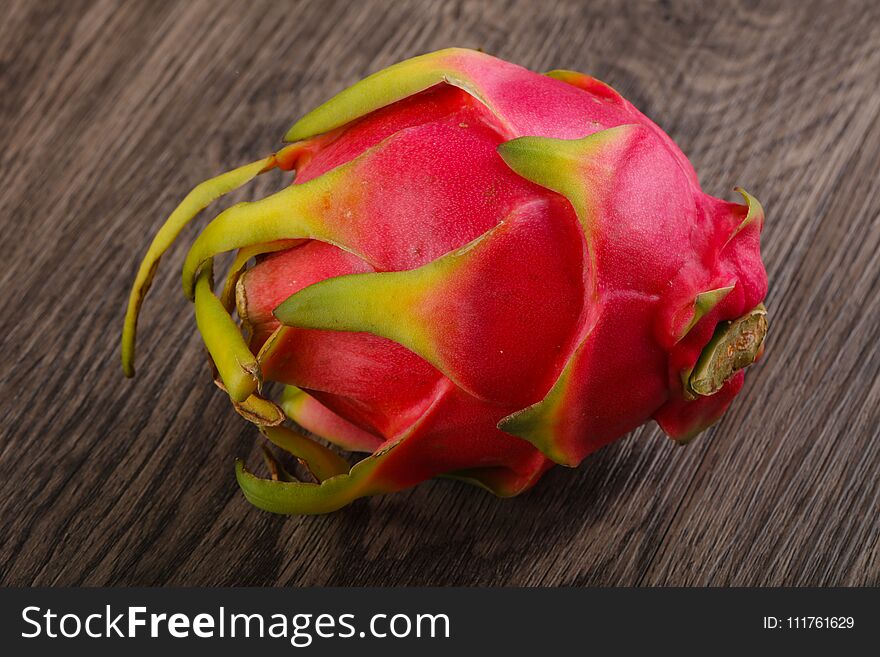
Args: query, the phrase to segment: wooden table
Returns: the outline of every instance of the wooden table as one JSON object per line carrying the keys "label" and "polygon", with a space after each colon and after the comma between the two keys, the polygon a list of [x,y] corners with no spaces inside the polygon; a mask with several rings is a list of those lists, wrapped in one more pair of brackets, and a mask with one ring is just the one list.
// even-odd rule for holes
{"label": "wooden table", "polygon": [[[9,585],[658,585],[880,585],[880,348],[880,5],[873,2],[688,3],[460,2],[4,2],[0,18],[2,163],[2,380],[3,411],[0,472],[0,582]],[[159,223],[194,183],[274,149],[292,120],[364,75],[408,56],[453,44],[479,48],[538,70],[560,67],[582,70],[610,82],[667,130],[694,162],[706,192],[733,199],[732,186],[740,183],[761,199],[768,213],[762,248],[770,277],[771,331],[765,360],[748,374],[745,389],[721,423],[685,449],[665,439],[653,424],[587,458],[578,470],[555,469],[528,495],[504,501],[456,482],[438,480],[396,495],[363,500],[332,516],[283,518],[258,511],[245,502],[233,478],[233,457],[257,459],[259,438],[209,381],[190,306],[180,295],[178,273],[193,227],[167,255],[141,323],[139,379],[124,380],[119,369],[118,339],[124,304],[138,262]],[[282,182],[271,174],[231,200],[264,195]]]}

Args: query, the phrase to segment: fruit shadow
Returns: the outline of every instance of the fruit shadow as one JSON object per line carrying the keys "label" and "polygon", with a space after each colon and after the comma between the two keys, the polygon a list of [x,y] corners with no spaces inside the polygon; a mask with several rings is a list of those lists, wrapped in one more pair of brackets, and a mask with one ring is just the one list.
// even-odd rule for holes
{"label": "fruit shadow", "polygon": [[642,428],[587,457],[577,469],[554,467],[529,491],[515,498],[501,499],[459,481],[437,479],[403,492],[360,501],[336,514],[331,525],[346,538],[345,558],[332,565],[327,585],[493,585],[535,583],[557,570],[569,552],[596,549],[612,540],[610,534],[620,535],[615,540],[626,542],[629,527],[642,526],[659,498],[653,488],[663,485],[660,478],[644,477],[655,457],[654,449],[662,438],[655,426]]}

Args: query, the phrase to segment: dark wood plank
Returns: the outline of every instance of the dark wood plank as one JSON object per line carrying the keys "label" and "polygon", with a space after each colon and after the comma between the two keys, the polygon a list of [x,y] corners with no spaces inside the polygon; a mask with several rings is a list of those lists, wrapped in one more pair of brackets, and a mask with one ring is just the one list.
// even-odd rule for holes
{"label": "dark wood plank", "polygon": [[[800,3],[347,2],[22,2],[5,3],[0,18],[0,128],[4,182],[0,195],[0,233],[8,264],[0,272],[0,331],[6,363],[0,376],[4,413],[0,451],[0,583],[9,585],[590,584],[880,584],[880,475],[880,190],[880,10],[875,2]],[[561,67],[587,71],[611,83],[661,124],[692,158],[707,192],[722,196],[739,183],[760,197],[769,213],[763,243],[770,280],[771,333],[766,359],[748,375],[745,389],[721,424],[686,449],[677,448],[650,425],[588,458],[579,470],[554,469],[529,495],[502,501],[455,482],[435,481],[397,495],[361,501],[330,517],[284,519],[255,511],[240,497],[231,469],[233,456],[256,455],[257,436],[209,383],[189,307],[179,294],[178,269],[193,228],[169,254],[142,319],[138,379],[124,381],[118,366],[118,335],[129,284],[154,229],[188,189],[208,176],[271,151],[293,119],[363,75],[411,55],[454,44],[479,48],[538,70]],[[269,174],[245,194],[259,197],[281,182]]]}

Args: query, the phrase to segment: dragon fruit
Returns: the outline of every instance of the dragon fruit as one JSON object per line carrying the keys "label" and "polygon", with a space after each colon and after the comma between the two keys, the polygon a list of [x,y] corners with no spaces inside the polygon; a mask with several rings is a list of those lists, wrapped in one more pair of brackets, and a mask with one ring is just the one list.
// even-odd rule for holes
{"label": "dragon fruit", "polygon": [[[160,258],[184,226],[213,200],[273,168],[296,172],[292,184],[262,200],[234,205],[217,216],[195,240],[185,260],[182,279],[219,384],[242,415],[257,425],[269,441],[301,462],[316,481],[296,480],[270,448],[263,449],[271,478],[258,478],[237,461],[237,479],[248,500],[264,510],[294,514],[331,512],[362,496],[401,490],[438,475],[457,477],[508,497],[529,489],[553,463],[575,466],[587,455],[652,418],[675,440],[685,442],[719,419],[743,384],[743,368],[759,358],[767,325],[763,301],[768,287],[758,243],[765,215],[758,201],[741,189],[744,205],[704,195],[690,162],[664,132],[609,86],[587,75],[560,70],[541,75],[477,51],[450,48],[411,59],[373,74],[307,114],[285,136],[289,144],[274,154],[200,184],[186,197],[154,238],[132,289],[122,342],[124,372],[132,376],[137,315]],[[237,250],[221,292],[214,291],[213,258]],[[343,450],[368,454],[352,466],[337,450],[284,423],[287,419]],[[269,381],[282,384],[273,401],[263,387]]]}

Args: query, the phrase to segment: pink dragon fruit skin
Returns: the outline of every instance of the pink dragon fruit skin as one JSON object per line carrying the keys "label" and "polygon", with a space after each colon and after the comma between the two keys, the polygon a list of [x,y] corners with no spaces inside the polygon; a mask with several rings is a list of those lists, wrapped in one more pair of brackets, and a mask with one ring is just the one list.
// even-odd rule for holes
{"label": "pink dragon fruit skin", "polygon": [[[704,195],[691,164],[667,135],[610,87],[586,75],[564,71],[538,74],[479,52],[451,48],[405,61],[360,81],[301,119],[285,137],[291,144],[272,156],[201,183],[160,229],[142,265],[132,292],[123,338],[123,366],[131,376],[136,317],[158,260],[187,222],[213,199],[274,167],[297,172],[294,184],[262,200],[233,206],[216,217],[195,240],[184,265],[183,284],[222,386],[243,415],[258,425],[269,440],[305,463],[318,482],[296,481],[269,455],[272,479],[256,478],[239,461],[236,474],[247,498],[258,507],[280,513],[330,512],[359,497],[402,489],[441,474],[463,478],[507,497],[529,489],[554,462],[570,466],[653,417],[672,438],[685,442],[720,418],[743,384],[743,368],[759,357],[767,324],[763,305],[768,280],[760,257],[761,205],[744,191],[745,206]],[[369,454],[352,467],[333,450],[281,424],[287,418],[344,449]],[[219,298],[212,287],[213,256],[239,250]],[[287,384],[277,404],[261,395],[264,380]]]}

